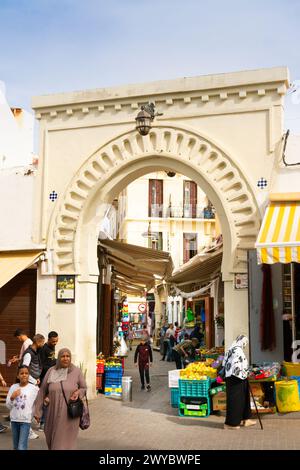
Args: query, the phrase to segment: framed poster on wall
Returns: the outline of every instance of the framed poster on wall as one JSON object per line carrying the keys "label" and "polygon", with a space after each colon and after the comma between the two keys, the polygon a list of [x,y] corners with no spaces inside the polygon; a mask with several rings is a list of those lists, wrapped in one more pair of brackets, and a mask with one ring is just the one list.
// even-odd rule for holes
{"label": "framed poster on wall", "polygon": [[75,301],[75,275],[59,275],[57,276],[56,277],[56,302],[59,303],[74,303]]}
{"label": "framed poster on wall", "polygon": [[247,289],[248,287],[248,274],[246,273],[242,273],[240,274],[235,274],[234,277],[234,285],[235,289]]}

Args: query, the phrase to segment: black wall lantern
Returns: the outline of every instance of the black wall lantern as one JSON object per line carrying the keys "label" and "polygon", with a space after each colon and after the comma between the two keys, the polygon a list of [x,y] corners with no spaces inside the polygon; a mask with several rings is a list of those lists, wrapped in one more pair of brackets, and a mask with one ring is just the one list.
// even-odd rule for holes
{"label": "black wall lantern", "polygon": [[154,103],[149,103],[141,106],[141,111],[140,111],[135,119],[136,121],[136,129],[140,134],[140,135],[144,136],[148,134],[152,126],[152,120],[153,122],[155,116],[160,116],[164,113],[161,113],[155,112],[155,107]]}

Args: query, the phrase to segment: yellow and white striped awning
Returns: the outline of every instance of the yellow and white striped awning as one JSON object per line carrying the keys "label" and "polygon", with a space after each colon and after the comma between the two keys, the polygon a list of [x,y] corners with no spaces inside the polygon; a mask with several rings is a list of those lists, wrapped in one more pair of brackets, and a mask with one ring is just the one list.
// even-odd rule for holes
{"label": "yellow and white striped awning", "polygon": [[300,263],[300,201],[289,201],[285,202],[280,201],[276,202],[271,202],[266,211],[258,237],[256,244],[258,259],[259,264],[265,263],[267,264],[296,262]]}

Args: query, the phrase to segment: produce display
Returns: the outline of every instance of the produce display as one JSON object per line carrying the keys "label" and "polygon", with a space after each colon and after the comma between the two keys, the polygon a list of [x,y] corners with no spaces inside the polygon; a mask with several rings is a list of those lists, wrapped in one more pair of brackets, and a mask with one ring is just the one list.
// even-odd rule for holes
{"label": "produce display", "polygon": [[103,359],[97,359],[96,362],[97,373],[104,373],[105,365],[105,360]]}
{"label": "produce display", "polygon": [[204,348],[206,347],[202,347],[198,350],[196,350],[196,354],[201,355],[199,356],[203,359],[212,358],[216,360],[220,355],[224,356],[224,348],[222,347],[215,347],[210,349]]}
{"label": "produce display", "polygon": [[105,365],[105,369],[116,368],[122,368],[122,365],[121,361],[116,358],[110,358],[106,360]]}
{"label": "produce display", "polygon": [[217,373],[216,369],[212,368],[210,365],[211,361],[207,362],[194,362],[190,364],[184,369],[180,371],[180,377],[181,379],[192,380],[207,380],[208,378],[212,378],[212,379],[216,378],[217,374]]}
{"label": "produce display", "polygon": [[279,375],[280,371],[280,365],[278,362],[268,363],[255,364],[249,367],[249,379],[252,380],[272,380],[276,379]]}

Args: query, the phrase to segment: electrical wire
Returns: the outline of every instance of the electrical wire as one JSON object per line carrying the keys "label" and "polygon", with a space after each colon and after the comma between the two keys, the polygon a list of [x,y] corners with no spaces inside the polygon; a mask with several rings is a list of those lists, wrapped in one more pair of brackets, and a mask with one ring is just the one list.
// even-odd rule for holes
{"label": "electrical wire", "polygon": [[294,163],[287,163],[286,158],[285,152],[288,138],[289,136],[290,131],[289,128],[285,134],[284,139],[284,144],[283,149],[282,158],[284,165],[288,167],[291,166],[296,166],[300,165],[300,162]]}

